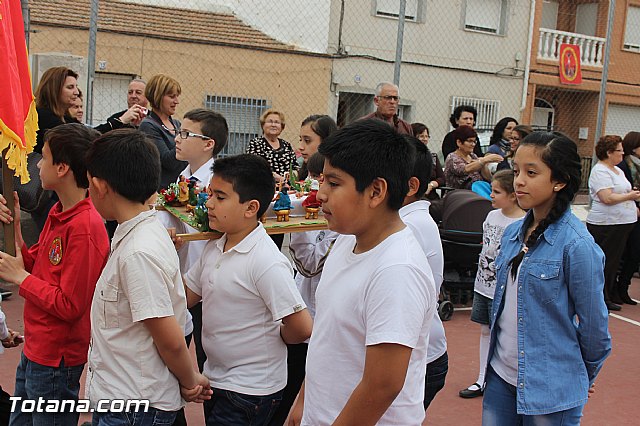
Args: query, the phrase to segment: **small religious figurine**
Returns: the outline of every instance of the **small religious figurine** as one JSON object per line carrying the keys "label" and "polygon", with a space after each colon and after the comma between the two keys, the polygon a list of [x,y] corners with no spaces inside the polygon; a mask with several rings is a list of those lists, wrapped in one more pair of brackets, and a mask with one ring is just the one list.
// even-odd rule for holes
{"label": "small religious figurine", "polygon": [[319,182],[315,179],[311,181],[310,187],[310,191],[306,199],[302,203],[302,205],[305,209],[305,219],[317,219],[319,210],[321,203],[317,199],[317,194],[319,187]]}
{"label": "small religious figurine", "polygon": [[182,205],[188,204],[187,203],[189,199],[189,184],[186,180],[185,176],[180,175],[178,185],[179,189],[178,200]]}
{"label": "small religious figurine", "polygon": [[199,191],[198,192],[199,189],[197,185],[197,181],[194,179],[190,179],[188,183],[188,204],[194,207],[197,203],[197,195]]}
{"label": "small religious figurine", "polygon": [[288,194],[288,186],[284,185],[277,196],[273,208],[276,214],[277,222],[289,222],[289,214],[292,207],[290,198]]}
{"label": "small religious figurine", "polygon": [[206,207],[205,205],[208,200],[208,194],[205,192],[199,192],[197,196],[197,203],[196,207],[201,207],[206,209]]}
{"label": "small religious figurine", "polygon": [[206,208],[201,206],[196,206],[193,211],[194,217],[198,225],[197,227],[199,231],[204,232],[210,231],[208,219],[208,213]]}

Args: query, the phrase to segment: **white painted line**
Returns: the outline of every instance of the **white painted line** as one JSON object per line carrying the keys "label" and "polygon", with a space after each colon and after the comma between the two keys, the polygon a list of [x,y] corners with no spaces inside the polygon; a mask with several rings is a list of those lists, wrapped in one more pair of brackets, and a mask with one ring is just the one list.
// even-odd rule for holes
{"label": "white painted line", "polygon": [[627,318],[617,314],[611,313],[610,312],[610,316],[621,320],[632,324],[638,326],[640,326],[640,322]]}

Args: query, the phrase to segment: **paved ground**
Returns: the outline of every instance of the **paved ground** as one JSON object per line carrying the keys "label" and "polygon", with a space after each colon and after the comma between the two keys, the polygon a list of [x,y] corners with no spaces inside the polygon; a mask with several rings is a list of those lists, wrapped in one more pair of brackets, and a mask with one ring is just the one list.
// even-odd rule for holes
{"label": "paved ground", "polygon": [[[596,392],[587,405],[583,425],[589,426],[612,425],[638,425],[637,415],[633,414],[638,404],[637,388],[640,375],[640,363],[638,357],[640,334],[640,306],[625,306],[621,312],[610,315],[609,327],[613,340],[613,351],[597,380]],[[476,380],[478,365],[478,325],[469,321],[470,309],[459,305],[454,313],[452,320],[444,323],[448,341],[450,362],[446,386],[437,396],[430,409],[425,424],[434,425],[462,424],[480,425],[482,399],[465,400],[458,397],[458,391]],[[11,349],[0,355],[0,383],[9,393],[13,391],[15,376],[15,368],[18,362],[20,353],[18,349]],[[15,291],[16,295],[2,303],[2,308],[8,318],[9,327],[22,331],[22,319],[23,299],[17,295],[17,289],[12,286],[7,286]],[[203,418],[201,407],[190,403],[187,407],[187,417],[191,425],[203,425]],[[635,278],[631,287],[631,294],[634,299],[640,300],[640,279]],[[583,219],[586,214],[586,207],[574,205],[574,212]],[[90,418],[82,416],[80,424]],[[27,239],[33,237],[26,232]]]}

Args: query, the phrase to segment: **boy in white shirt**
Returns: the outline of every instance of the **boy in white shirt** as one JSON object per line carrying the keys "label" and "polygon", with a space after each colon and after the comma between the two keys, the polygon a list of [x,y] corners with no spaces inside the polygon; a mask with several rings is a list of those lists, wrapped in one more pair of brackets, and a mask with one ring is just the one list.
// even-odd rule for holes
{"label": "boy in white shirt", "polygon": [[[219,113],[206,109],[198,108],[185,113],[181,126],[175,137],[176,149],[176,160],[188,161],[188,166],[179,174],[188,181],[193,180],[200,190],[205,190],[211,178],[214,159],[223,149],[226,145],[228,137],[228,127],[226,119]],[[185,335],[189,344],[192,334],[195,345],[198,368],[202,372],[206,356],[202,347],[201,339],[202,317],[202,306],[200,302],[189,309],[186,322]],[[185,244],[177,243],[181,271],[184,275],[200,258],[207,241],[192,241]],[[176,233],[193,233],[200,232],[189,226],[168,212],[159,212],[158,217],[165,227]]]}
{"label": "boy in white shirt", "polygon": [[201,258],[185,276],[187,299],[189,307],[202,300],[203,304],[203,318],[202,341],[207,358],[203,372],[209,379],[213,394],[212,399],[205,404],[206,425],[234,425],[238,424],[266,425],[278,406],[286,380],[286,344],[303,343],[311,334],[312,320],[296,287],[290,263],[269,237],[259,219],[269,206],[274,193],[275,184],[268,162],[261,157],[249,154],[218,159],[214,164],[207,205],[210,227],[225,233],[221,239],[208,242]]}
{"label": "boy in white shirt", "polygon": [[306,379],[290,418],[295,423],[304,405],[302,425],[420,425],[424,418],[423,399],[428,334],[436,303],[435,285],[429,265],[417,240],[400,218],[398,212],[409,189],[408,184],[416,150],[390,126],[377,120],[361,120],[342,128],[319,146],[319,151],[325,158],[323,174],[324,180],[317,195],[331,230],[340,233],[325,264],[322,277],[316,292],[316,315],[307,358]]}
{"label": "boy in white shirt", "polygon": [[[412,173],[409,183],[409,191],[403,202],[403,206],[399,211],[400,216],[403,221],[412,231],[425,254],[435,280],[436,298],[439,294],[443,279],[444,256],[438,228],[429,213],[430,202],[422,199],[429,183],[433,164],[432,156],[426,145],[416,138],[411,136],[404,136],[416,148],[416,155]],[[427,351],[427,367],[425,381],[425,394],[423,403],[425,411],[435,396],[444,386],[448,368],[448,359],[446,338],[443,325],[436,308],[434,313],[429,335]]]}
{"label": "boy in white shirt", "polygon": [[177,255],[170,237],[156,217],[156,211],[148,209],[147,201],[155,192],[160,180],[160,160],[157,148],[138,130],[122,129],[107,133],[94,142],[86,156],[90,196],[98,212],[107,220],[116,220],[119,224],[113,237],[110,257],[97,283],[91,309],[91,341],[86,389],[87,396],[94,406],[98,400],[129,399],[149,400],[150,409],[123,413],[113,412],[93,412],[93,425],[128,424],[133,425],[170,424],[174,421],[177,411],[184,406],[183,399],[201,401],[208,398],[211,392],[207,378],[195,371],[183,335],[186,311],[185,297]]}

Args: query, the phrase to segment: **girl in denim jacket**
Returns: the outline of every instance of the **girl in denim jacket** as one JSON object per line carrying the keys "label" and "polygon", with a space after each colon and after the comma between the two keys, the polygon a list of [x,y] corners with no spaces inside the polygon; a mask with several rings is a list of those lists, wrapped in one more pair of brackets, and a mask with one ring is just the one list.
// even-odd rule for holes
{"label": "girl in denim jacket", "polygon": [[520,207],[529,211],[523,220],[510,225],[505,231],[497,261],[497,284],[493,304],[491,323],[491,340],[483,406],[483,425],[518,425],[523,424],[578,425],[595,379],[611,349],[607,312],[602,295],[604,280],[604,255],[582,223],[570,212],[570,204],[580,185],[581,164],[575,143],[561,134],[535,132],[522,141],[514,159],[515,189]]}

